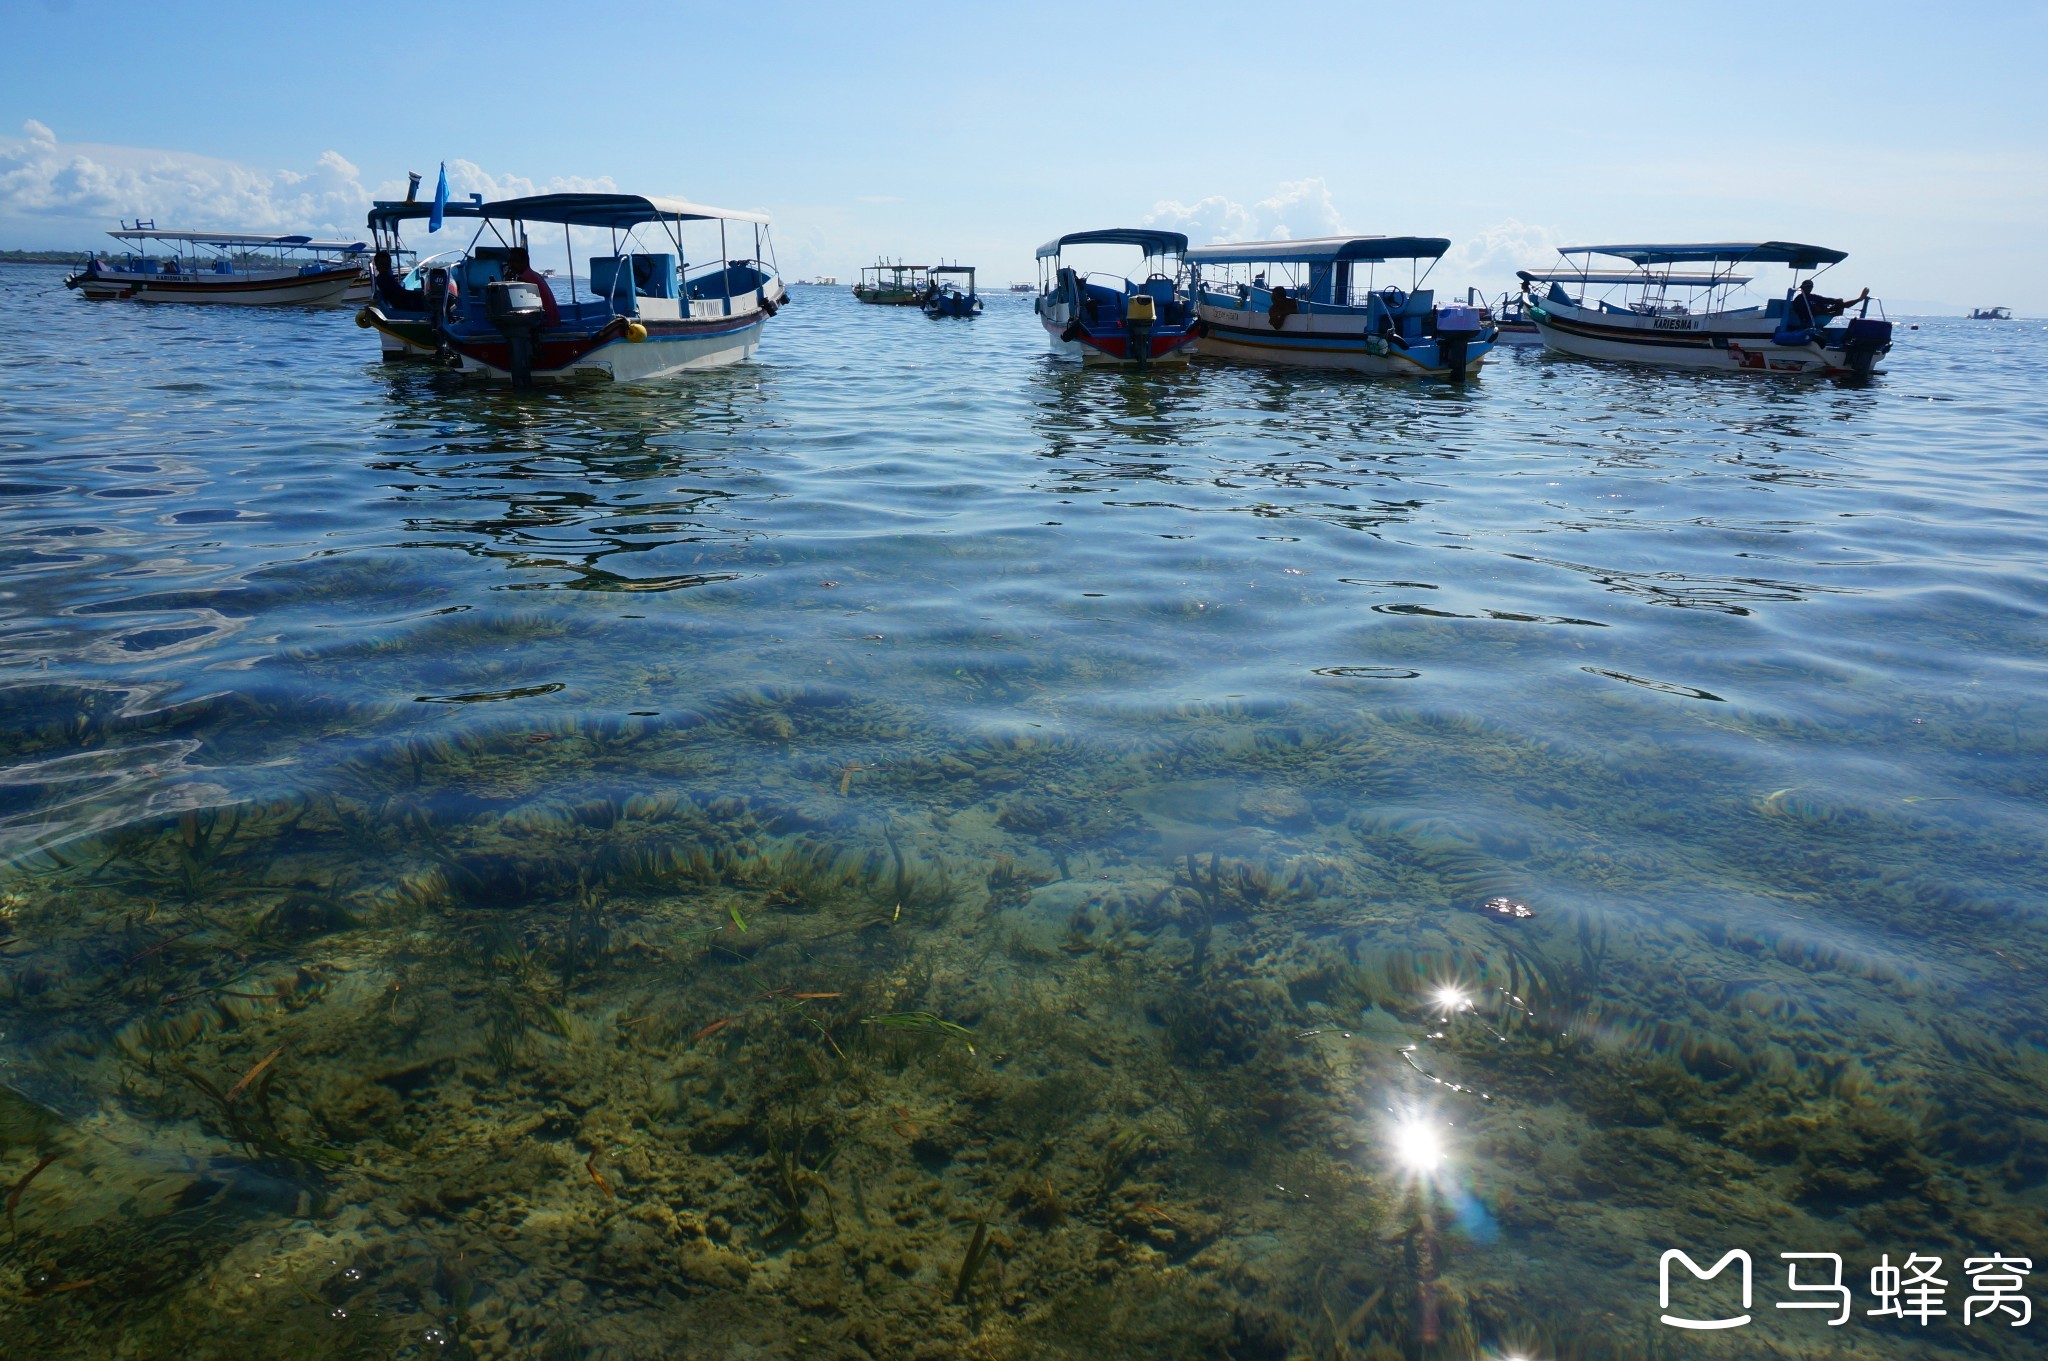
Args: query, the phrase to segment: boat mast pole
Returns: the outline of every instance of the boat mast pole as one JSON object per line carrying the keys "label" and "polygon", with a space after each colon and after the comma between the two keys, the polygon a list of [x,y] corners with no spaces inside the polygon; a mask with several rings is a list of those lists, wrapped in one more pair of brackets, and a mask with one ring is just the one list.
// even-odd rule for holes
{"label": "boat mast pole", "polygon": [[568,257],[568,264],[572,298],[572,305],[577,303],[576,275],[574,265],[574,257],[570,223],[564,221],[565,241],[565,251]]}

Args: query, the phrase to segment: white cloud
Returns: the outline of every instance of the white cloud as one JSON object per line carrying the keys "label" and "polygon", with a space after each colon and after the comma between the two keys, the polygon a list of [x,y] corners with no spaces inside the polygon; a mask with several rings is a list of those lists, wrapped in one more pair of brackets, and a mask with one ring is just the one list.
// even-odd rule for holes
{"label": "white cloud", "polygon": [[1199,244],[1255,240],[1293,239],[1342,233],[1342,219],[1324,178],[1283,181],[1273,194],[1249,206],[1216,194],[1190,203],[1160,200],[1143,220],[1143,225],[1166,227],[1184,232]]}
{"label": "white cloud", "polygon": [[1443,258],[1441,268],[1460,279],[1478,275],[1492,277],[1512,274],[1517,269],[1549,264],[1560,242],[1554,230],[1546,226],[1530,224],[1512,218],[1458,239]]}
{"label": "white cloud", "polygon": [[[337,151],[327,150],[305,169],[261,169],[195,153],[109,145],[63,143],[49,126],[32,119],[23,124],[20,138],[0,138],[0,218],[19,230],[31,224],[75,239],[111,227],[117,218],[150,217],[162,226],[195,229],[299,230],[323,234],[361,232],[371,199],[403,196],[403,178],[368,186],[359,168]],[[447,162],[451,195],[460,198],[479,191],[488,199],[544,192],[615,191],[611,178],[556,177],[541,184],[522,176],[494,175],[471,161],[457,159]],[[431,193],[437,167],[428,167],[422,193]]]}

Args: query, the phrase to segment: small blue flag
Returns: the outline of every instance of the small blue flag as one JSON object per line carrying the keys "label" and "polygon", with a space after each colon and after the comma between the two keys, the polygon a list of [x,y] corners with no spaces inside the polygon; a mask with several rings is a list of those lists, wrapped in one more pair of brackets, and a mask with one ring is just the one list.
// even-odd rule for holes
{"label": "small blue flag", "polygon": [[442,161],[437,186],[430,213],[428,229],[430,233],[438,232],[442,227],[445,209],[449,195],[445,165]]}

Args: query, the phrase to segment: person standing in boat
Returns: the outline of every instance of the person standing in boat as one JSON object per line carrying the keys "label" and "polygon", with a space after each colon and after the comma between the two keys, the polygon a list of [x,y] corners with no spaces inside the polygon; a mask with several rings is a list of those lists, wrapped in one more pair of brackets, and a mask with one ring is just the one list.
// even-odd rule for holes
{"label": "person standing in boat", "polygon": [[546,326],[552,327],[560,324],[559,308],[546,277],[532,268],[528,250],[524,247],[512,247],[506,259],[507,278],[535,285],[540,297]]}
{"label": "person standing in boat", "polygon": [[1844,300],[1816,294],[1813,289],[1813,281],[1809,278],[1800,284],[1789,305],[1787,318],[1789,329],[1800,330],[1815,330],[1823,328],[1827,320],[1841,316],[1847,308],[1861,303],[1870,297],[1867,286],[1857,298]]}

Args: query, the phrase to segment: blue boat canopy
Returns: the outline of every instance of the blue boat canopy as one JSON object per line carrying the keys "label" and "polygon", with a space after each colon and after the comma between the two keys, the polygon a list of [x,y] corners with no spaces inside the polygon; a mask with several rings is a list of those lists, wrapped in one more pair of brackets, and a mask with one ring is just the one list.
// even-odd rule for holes
{"label": "blue boat canopy", "polygon": [[763,224],[770,222],[767,215],[705,206],[674,198],[602,193],[555,193],[500,200],[484,204],[475,215],[496,219],[621,229],[653,221],[675,222],[718,219]]}
{"label": "blue boat canopy", "polygon": [[1187,252],[1188,240],[1184,234],[1169,231],[1145,228],[1112,228],[1070,233],[1042,245],[1037,249],[1037,257],[1041,259],[1058,255],[1064,246],[1091,244],[1120,244],[1141,247],[1148,255],[1163,254],[1181,254]]}
{"label": "blue boat canopy", "polygon": [[1380,262],[1392,260],[1441,258],[1452,243],[1446,238],[1369,236],[1231,243],[1197,247],[1187,253],[1189,261],[1201,264],[1302,263],[1320,264],[1338,261]]}
{"label": "blue boat canopy", "polygon": [[1798,243],[1770,241],[1758,243],[1658,244],[1608,245],[1560,248],[1560,255],[1598,254],[1626,259],[1641,266],[1699,262],[1782,263],[1801,270],[1836,264],[1847,258],[1847,252]]}

